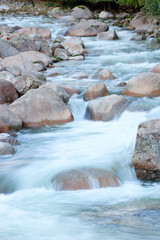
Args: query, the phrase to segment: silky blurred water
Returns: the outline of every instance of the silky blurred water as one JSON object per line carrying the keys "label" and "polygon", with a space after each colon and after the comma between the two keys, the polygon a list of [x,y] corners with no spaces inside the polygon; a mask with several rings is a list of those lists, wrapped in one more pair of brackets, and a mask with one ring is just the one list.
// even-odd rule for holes
{"label": "silky blurred water", "polygon": [[[76,87],[82,92],[80,96],[73,96],[69,102],[69,106],[74,116],[75,121],[59,126],[53,126],[36,129],[23,129],[18,134],[18,139],[21,144],[16,147],[16,153],[12,156],[0,157],[0,188],[4,193],[0,195],[0,240],[26,240],[30,239],[37,240],[95,240],[99,239],[106,240],[123,240],[151,239],[155,240],[160,238],[160,183],[144,183],[137,180],[134,170],[131,165],[137,130],[139,123],[151,119],[160,117],[160,98],[137,98],[127,97],[128,101],[127,109],[120,117],[108,122],[96,122],[85,120],[84,116],[87,103],[82,98],[83,91],[99,81],[91,78],[97,70],[103,67],[108,68],[116,76],[116,80],[104,81],[110,93],[121,93],[122,88],[115,86],[123,81],[127,82],[136,73],[148,71],[159,62],[160,49],[149,41],[135,42],[130,40],[134,33],[116,27],[120,40],[116,41],[98,41],[95,37],[83,39],[86,49],[88,53],[84,61],[66,61],[54,64],[61,71],[65,71],[64,75],[47,78],[55,83]],[[112,170],[119,179],[120,186],[115,188],[110,187],[99,189],[57,192],[52,189],[51,180],[53,176],[65,170],[80,167],[87,167],[107,169]],[[10,25],[48,27],[52,32],[52,38],[63,34],[67,26],[56,21],[42,17],[24,17],[5,16],[1,22]],[[78,72],[89,73],[89,78],[80,80],[72,78],[73,74]]]}

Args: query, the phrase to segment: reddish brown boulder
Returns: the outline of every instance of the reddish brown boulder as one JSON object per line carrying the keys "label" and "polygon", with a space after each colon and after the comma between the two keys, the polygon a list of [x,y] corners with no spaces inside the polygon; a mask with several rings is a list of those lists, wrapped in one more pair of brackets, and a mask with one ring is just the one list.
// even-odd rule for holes
{"label": "reddish brown boulder", "polygon": [[11,103],[18,98],[18,95],[15,88],[11,82],[7,81],[2,78],[0,78],[0,104],[7,103]]}
{"label": "reddish brown boulder", "polygon": [[87,101],[98,98],[99,97],[103,97],[109,95],[108,89],[106,87],[104,83],[99,83],[97,84],[96,84],[91,87],[84,93],[84,97],[83,97],[85,101]]}
{"label": "reddish brown boulder", "polygon": [[106,170],[90,168],[81,168],[79,169],[74,169],[70,170],[60,173],[53,177],[52,181],[53,187],[54,189],[58,191],[69,190],[91,189],[95,188],[114,187],[119,186],[118,180],[116,176],[110,172]]}

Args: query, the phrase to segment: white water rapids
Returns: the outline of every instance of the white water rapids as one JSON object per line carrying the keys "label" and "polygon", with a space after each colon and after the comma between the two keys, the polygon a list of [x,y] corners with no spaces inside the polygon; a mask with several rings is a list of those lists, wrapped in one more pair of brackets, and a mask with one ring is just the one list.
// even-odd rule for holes
{"label": "white water rapids", "polygon": [[[84,116],[87,103],[83,101],[81,95],[72,97],[69,102],[69,106],[74,116],[75,121],[59,126],[54,126],[37,129],[23,129],[18,134],[18,139],[22,145],[16,146],[16,153],[12,156],[0,157],[0,185],[7,194],[0,194],[0,240],[99,240],[135,240],[139,239],[160,240],[160,183],[143,183],[137,180],[136,176],[131,164],[138,124],[149,119],[160,117],[160,98],[136,98],[128,97],[128,108],[120,117],[109,122],[96,122],[85,120]],[[108,68],[116,76],[116,80],[105,81],[108,90],[112,93],[120,94],[123,89],[116,86],[120,82],[127,81],[137,73],[149,70],[160,61],[160,49],[148,40],[140,42],[129,41],[135,33],[116,28],[120,41],[97,41],[96,37],[88,38],[83,38],[86,49],[89,53],[84,61],[66,61],[54,64],[62,71],[66,71],[65,75],[47,79],[57,83],[75,87],[83,92],[90,86],[98,82],[92,79],[92,75],[99,69],[103,67]],[[106,169],[112,169],[120,180],[120,187],[111,187],[99,189],[59,192],[52,189],[51,180],[54,175],[76,167],[88,167]],[[0,21],[9,25],[48,27],[52,32],[53,38],[64,32],[66,26],[53,20],[41,17],[14,17],[8,16]],[[78,72],[84,72],[89,74],[90,78],[79,80],[73,79],[72,75]]]}

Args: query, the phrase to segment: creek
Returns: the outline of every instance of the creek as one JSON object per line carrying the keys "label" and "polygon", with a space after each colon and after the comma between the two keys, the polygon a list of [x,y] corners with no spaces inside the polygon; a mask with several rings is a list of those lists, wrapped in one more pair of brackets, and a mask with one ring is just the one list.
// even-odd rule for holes
{"label": "creek", "polygon": [[[74,116],[74,121],[60,126],[48,126],[37,129],[24,129],[18,132],[18,139],[21,144],[16,147],[16,153],[12,156],[0,156],[0,183],[6,194],[0,194],[0,239],[5,240],[96,240],[132,240],[145,239],[159,240],[160,236],[160,186],[159,182],[151,183],[140,182],[136,177],[134,170],[131,165],[138,125],[142,122],[147,120],[160,117],[160,97],[152,98],[138,98],[128,97],[128,107],[120,117],[108,122],[96,122],[86,120],[84,116],[87,103],[82,100],[82,95],[74,95],[69,102],[69,106]],[[100,68],[106,67],[116,76],[116,80],[107,80],[105,83],[110,93],[120,94],[122,90],[117,84],[128,80],[137,73],[148,71],[159,62],[160,49],[149,40],[138,42],[130,40],[134,33],[115,27],[120,39],[116,41],[99,41],[94,37],[81,38],[88,53],[84,61],[65,61],[53,64],[66,74],[48,78],[55,83],[75,87],[83,93],[86,89],[99,81],[92,79],[92,75]],[[69,191],[55,191],[52,187],[51,180],[54,175],[63,171],[81,167],[88,167],[112,170],[120,180],[120,187],[97,188],[89,190]],[[52,38],[64,33],[66,25],[44,17],[22,17],[7,16],[0,20],[10,26],[18,25],[22,27],[31,26],[49,28],[52,32]],[[89,74],[89,78],[79,80],[72,78],[73,73],[84,72]]]}

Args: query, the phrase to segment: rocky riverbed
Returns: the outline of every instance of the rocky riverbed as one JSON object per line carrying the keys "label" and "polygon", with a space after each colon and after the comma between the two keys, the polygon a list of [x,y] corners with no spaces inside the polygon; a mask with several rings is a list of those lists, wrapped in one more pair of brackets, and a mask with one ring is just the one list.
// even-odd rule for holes
{"label": "rocky riverbed", "polygon": [[[146,224],[153,224],[153,219],[149,216],[151,209],[158,222],[157,209],[157,204],[153,202],[153,195],[157,202],[160,196],[156,195],[160,183],[140,182],[137,177],[142,180],[159,180],[159,125],[160,68],[159,59],[159,46],[156,40],[159,30],[159,22],[144,16],[139,13],[131,19],[128,26],[128,14],[115,15],[104,11],[96,15],[85,7],[78,7],[66,12],[58,8],[50,9],[48,13],[49,18],[28,16],[13,16],[6,14],[6,8],[0,27],[0,115],[0,167],[0,187],[2,199],[0,197],[0,209],[6,206],[4,222],[2,224],[4,231],[0,231],[0,236],[7,239],[15,232],[16,240],[20,235],[24,225],[16,220],[23,214],[13,214],[14,222],[9,221],[7,208],[10,203],[12,210],[26,211],[24,223],[30,228],[30,216],[27,221],[28,211],[32,217],[34,212],[40,204],[39,217],[33,224],[36,230],[31,229],[30,234],[36,238],[40,238],[41,233],[45,234],[45,239],[49,239],[53,233],[52,226],[54,221],[56,226],[62,228],[62,222],[72,230],[72,234],[64,227],[64,233],[56,232],[56,238],[76,237],[77,233],[72,226],[76,220],[83,229],[86,221],[89,226],[84,232],[84,238],[80,236],[76,239],[96,239],[100,237],[104,240],[106,235],[110,237],[112,233],[108,226],[112,225],[115,238],[118,233],[113,226],[115,223],[121,232],[125,231],[125,239],[151,238],[157,239],[152,231],[159,231],[158,226],[146,233],[147,226],[144,222],[144,217],[141,205],[145,198],[144,210],[148,217]],[[127,221],[123,219],[124,225],[121,221],[122,217],[120,211],[121,203],[126,204],[133,214],[126,216],[130,224],[134,222],[133,226],[137,231],[138,225],[142,224],[142,229],[136,232],[127,225]],[[116,220],[110,216],[109,206],[112,206],[112,215],[117,211]],[[117,27],[118,20],[123,24],[123,28]],[[139,214],[137,223],[134,218],[135,214]],[[72,221],[66,225],[68,216]],[[23,231],[25,240],[28,232]],[[44,230],[38,230],[42,223]],[[98,224],[97,230],[92,228]],[[43,221],[48,221],[49,227]],[[101,229],[104,234],[98,234]],[[20,204],[19,198],[23,200]],[[50,213],[53,219],[49,217]]]}

